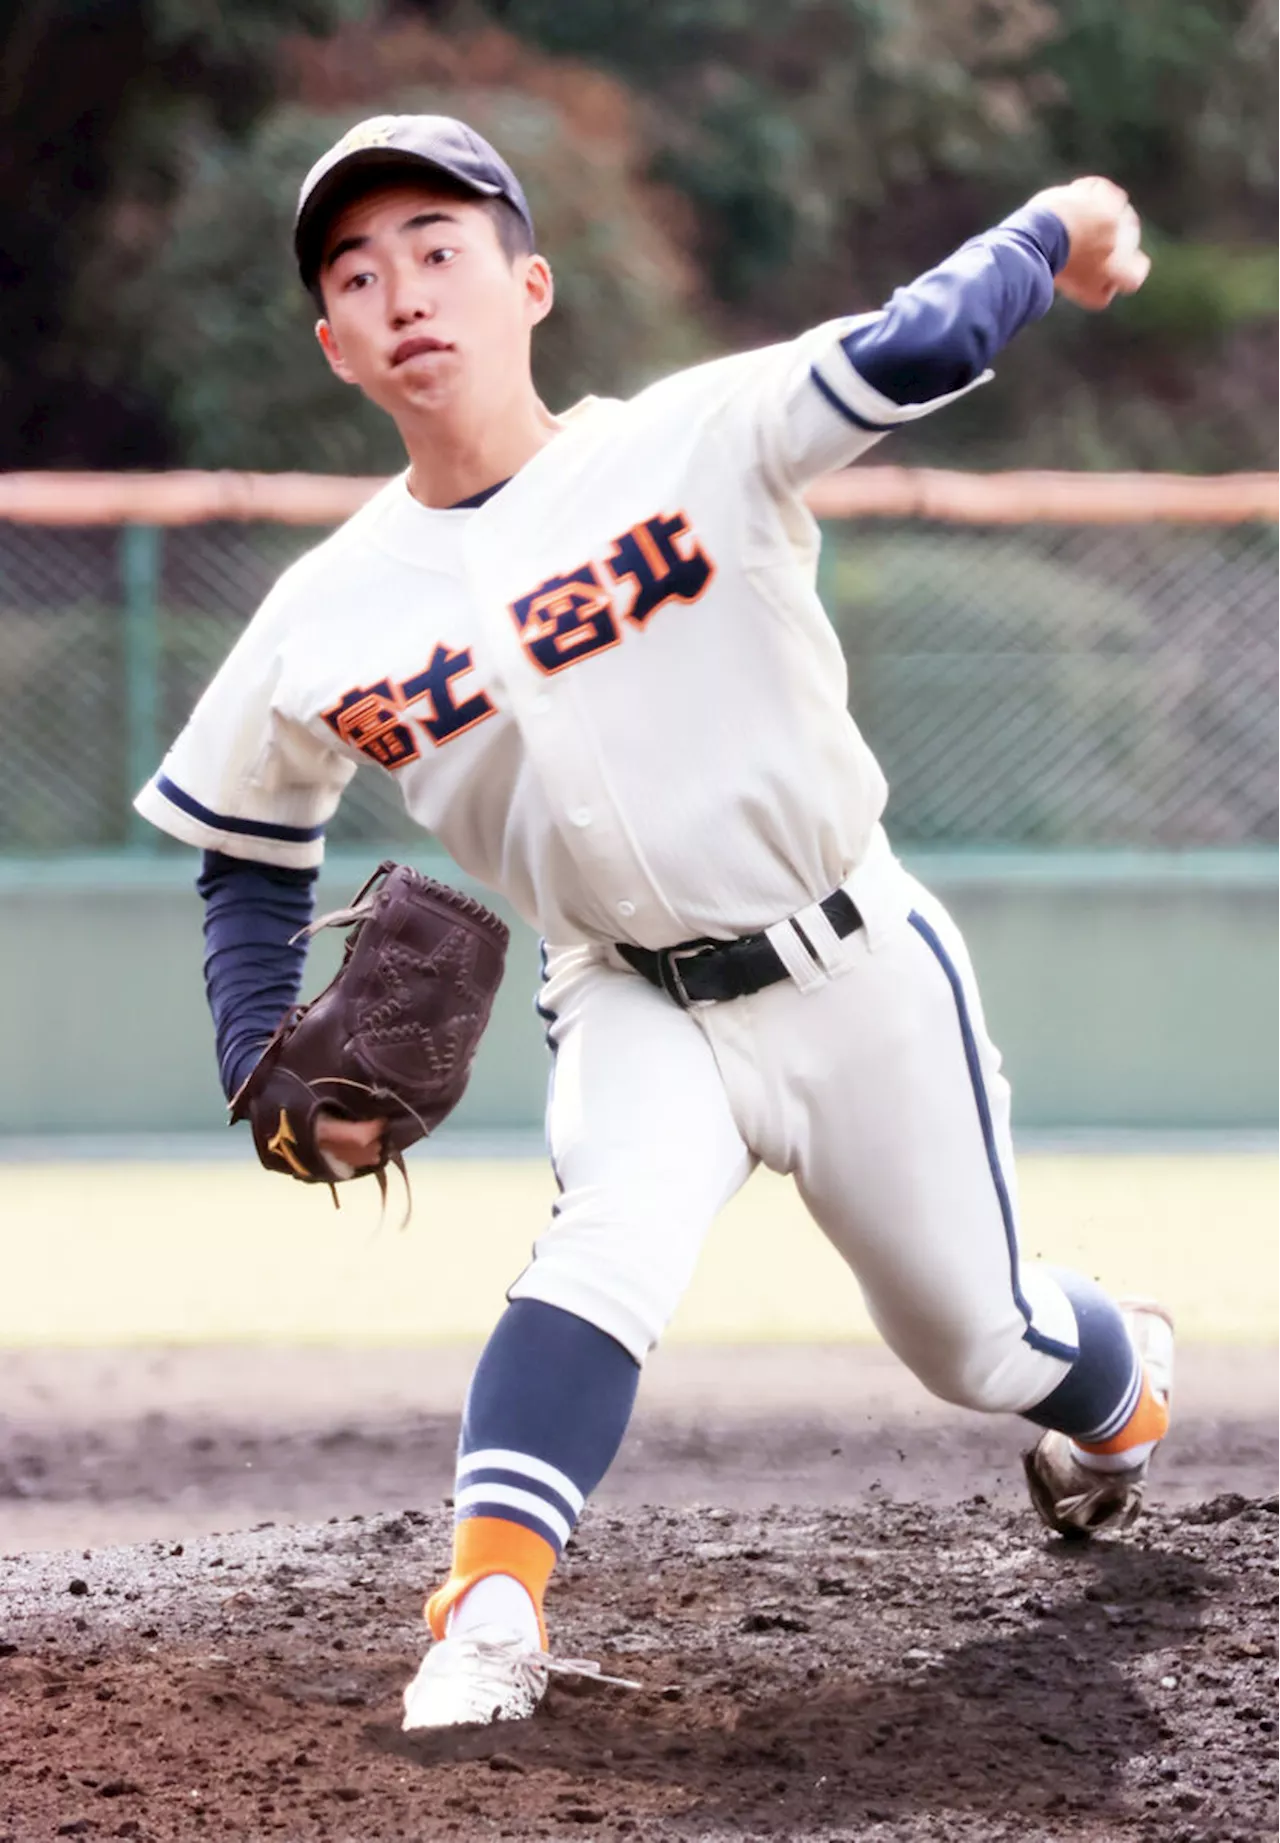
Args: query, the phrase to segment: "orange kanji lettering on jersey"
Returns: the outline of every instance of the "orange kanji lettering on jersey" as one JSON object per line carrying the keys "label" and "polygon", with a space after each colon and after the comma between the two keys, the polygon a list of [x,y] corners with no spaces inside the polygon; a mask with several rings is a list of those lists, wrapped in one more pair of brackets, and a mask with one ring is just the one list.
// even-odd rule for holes
{"label": "orange kanji lettering on jersey", "polygon": [[423,709],[414,709],[415,720],[421,722],[434,744],[439,746],[495,714],[495,706],[483,689],[475,690],[470,697],[459,699],[457,681],[473,669],[471,648],[455,650],[437,644],[425,669],[401,682],[399,693],[407,705],[424,705]]}
{"label": "orange kanji lettering on jersey", "polygon": [[419,748],[405,717],[399,689],[385,679],[371,686],[350,689],[338,702],[322,713],[325,720],[344,744],[357,749],[374,762],[389,770],[395,770],[418,758]]}
{"label": "orange kanji lettering on jersey", "polygon": [[617,539],[607,562],[611,573],[618,583],[630,580],[635,584],[630,604],[625,610],[625,617],[641,627],[662,603],[674,599],[689,603],[699,599],[714,576],[714,567],[692,534],[686,515],[682,511],[671,516],[655,515],[635,525]]}
{"label": "orange kanji lettering on jersey", "polygon": [[609,594],[592,563],[585,563],[568,573],[546,579],[538,588],[509,605],[526,650],[544,673],[554,673],[590,655],[618,644],[620,636],[611,608]]}

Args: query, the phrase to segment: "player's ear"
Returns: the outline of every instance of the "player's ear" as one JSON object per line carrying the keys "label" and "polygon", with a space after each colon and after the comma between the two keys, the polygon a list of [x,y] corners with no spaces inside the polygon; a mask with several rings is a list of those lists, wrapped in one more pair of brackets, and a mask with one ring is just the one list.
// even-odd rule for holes
{"label": "player's ear", "polygon": [[554,281],[549,265],[543,257],[535,254],[528,259],[524,285],[530,325],[536,325],[546,318],[551,311],[554,299]]}
{"label": "player's ear", "polygon": [[346,363],[328,320],[322,317],[316,324],[315,330],[317,339],[333,372],[342,381],[352,385],[357,382]]}

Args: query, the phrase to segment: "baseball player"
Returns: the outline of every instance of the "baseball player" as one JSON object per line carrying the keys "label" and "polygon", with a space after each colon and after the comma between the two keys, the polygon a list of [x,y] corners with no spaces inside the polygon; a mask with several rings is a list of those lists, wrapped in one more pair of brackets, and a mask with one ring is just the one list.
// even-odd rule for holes
{"label": "baseball player", "polygon": [[[1150,1456],[1168,1427],[1172,1332],[1157,1308],[1121,1309],[1091,1280],[1019,1258],[1009,1099],[962,940],[945,910],[895,859],[880,824],[887,784],[847,711],[845,662],[814,590],[819,534],[801,498],[806,483],[987,381],[990,359],[1059,292],[1093,310],[1140,286],[1148,267],[1127,195],[1101,177],[1049,189],[871,312],[670,376],[625,402],[590,398],[554,416],[530,381],[531,334],[552,308],[553,286],[519,181],[490,144],[452,118],[388,116],[359,124],[320,160],[302,184],[295,249],[328,365],[394,419],[410,464],[355,517],[284,573],[216,676],[137,806],[154,823],[203,850],[207,983],[224,1086],[233,1093],[297,992],[323,831],[357,765],[372,762],[398,782],[408,809],[473,878],[503,894],[546,941],[539,1006],[552,1054],[547,1134],[560,1196],[478,1364],[460,1426],[453,1569],[426,1605],[433,1642],[405,1695],[406,1729],[525,1717],[535,1709],[551,1669],[543,1600],[557,1557],[622,1441],[643,1363],[679,1302],[711,1220],[760,1162],[793,1176],[810,1212],[856,1275],[881,1335],[932,1392],[974,1410],[1022,1415],[1041,1432],[1026,1467],[1036,1509],[1068,1535],[1124,1526],[1140,1508]],[[376,1162],[379,1126],[333,1116],[321,1142],[336,1177]]]}

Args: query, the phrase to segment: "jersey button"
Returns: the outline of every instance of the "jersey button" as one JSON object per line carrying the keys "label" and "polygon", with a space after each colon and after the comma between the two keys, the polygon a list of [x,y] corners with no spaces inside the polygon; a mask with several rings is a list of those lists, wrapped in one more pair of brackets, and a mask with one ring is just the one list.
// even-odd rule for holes
{"label": "jersey button", "polygon": [[593,815],[590,807],[581,807],[574,810],[570,816],[575,827],[584,828],[591,824]]}
{"label": "jersey button", "polygon": [[635,903],[624,899],[617,904],[618,913],[625,918],[629,918],[635,914]]}

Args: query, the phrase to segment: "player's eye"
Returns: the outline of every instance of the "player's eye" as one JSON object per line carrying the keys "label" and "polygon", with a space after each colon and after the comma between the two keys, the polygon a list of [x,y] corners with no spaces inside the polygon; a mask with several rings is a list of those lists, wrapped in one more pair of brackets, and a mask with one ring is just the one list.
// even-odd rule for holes
{"label": "player's eye", "polygon": [[360,271],[350,276],[341,284],[342,292],[352,292],[360,290],[371,284],[375,278],[371,271]]}
{"label": "player's eye", "polygon": [[458,253],[452,246],[441,246],[427,252],[424,258],[425,263],[440,266],[452,260]]}

